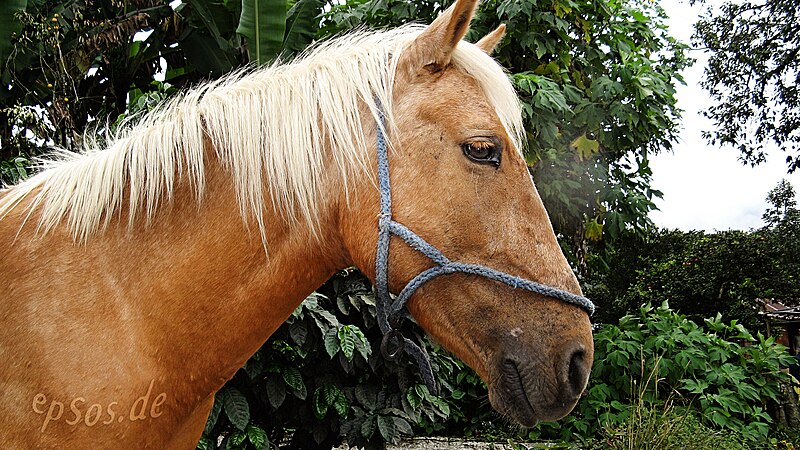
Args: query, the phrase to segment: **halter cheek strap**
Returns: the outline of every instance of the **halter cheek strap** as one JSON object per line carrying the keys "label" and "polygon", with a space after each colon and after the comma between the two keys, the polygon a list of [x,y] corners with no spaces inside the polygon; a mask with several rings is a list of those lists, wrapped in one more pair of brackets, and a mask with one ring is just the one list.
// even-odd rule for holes
{"label": "halter cheek strap", "polygon": [[[377,154],[381,212],[378,225],[379,231],[376,259],[376,304],[378,324],[384,336],[381,346],[382,354],[388,359],[395,359],[403,350],[414,358],[420,367],[422,377],[430,392],[436,394],[438,389],[427,354],[415,343],[401,334],[394,326],[401,317],[406,303],[419,287],[438,276],[446,274],[461,273],[476,275],[506,284],[515,289],[521,289],[559,300],[579,307],[592,316],[596,306],[587,298],[566,291],[512,275],[485,266],[451,261],[440,251],[404,225],[392,220],[391,195],[387,145],[383,126],[379,125],[377,129]],[[420,273],[409,282],[394,299],[389,292],[388,277],[389,243],[392,235],[399,237],[407,244],[433,261],[437,265]],[[380,103],[378,109],[383,124],[384,119]]]}

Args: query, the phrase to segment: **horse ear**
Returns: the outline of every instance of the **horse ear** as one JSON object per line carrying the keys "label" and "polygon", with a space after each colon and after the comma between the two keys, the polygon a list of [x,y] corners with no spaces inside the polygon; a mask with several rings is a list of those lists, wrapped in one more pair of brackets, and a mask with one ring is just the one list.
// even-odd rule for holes
{"label": "horse ear", "polygon": [[478,47],[487,54],[491,55],[499,42],[501,41],[505,34],[506,30],[505,24],[500,24],[495,30],[486,35],[477,42],[476,45]]}
{"label": "horse ear", "polygon": [[445,11],[417,37],[408,50],[408,54],[412,59],[411,64],[418,64],[431,73],[437,73],[446,67],[450,62],[451,56],[456,46],[462,39],[466,33],[477,6],[479,0],[457,0],[455,4],[450,7]]}

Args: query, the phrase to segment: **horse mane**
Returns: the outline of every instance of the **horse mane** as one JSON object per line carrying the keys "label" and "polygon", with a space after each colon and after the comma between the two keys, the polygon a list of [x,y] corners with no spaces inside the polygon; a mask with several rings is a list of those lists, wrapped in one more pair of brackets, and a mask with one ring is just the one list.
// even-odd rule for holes
{"label": "horse mane", "polygon": [[[74,240],[81,242],[108,226],[114,214],[120,212],[127,187],[129,227],[143,216],[150,222],[160,202],[171,200],[176,178],[187,177],[200,203],[205,185],[204,153],[209,142],[231,176],[243,220],[255,219],[266,247],[264,219],[265,186],[273,206],[288,220],[305,222],[316,233],[319,200],[326,195],[322,181],[324,171],[336,170],[346,189],[350,178],[365,172],[370,159],[358,106],[364,103],[379,124],[378,101],[385,111],[386,128],[393,129],[392,87],[400,53],[424,28],[416,24],[386,31],[358,31],[318,45],[288,64],[241,70],[182,93],[149,113],[120,127],[101,149],[101,144],[88,144],[81,154],[62,152],[45,164],[46,170],[0,194],[0,220],[32,192],[38,190],[27,212],[41,211],[37,232],[46,233],[66,219]],[[451,61],[477,80],[519,150],[522,142],[521,110],[514,89],[501,67],[473,44],[460,43]],[[335,167],[324,167],[326,145],[330,148]]]}

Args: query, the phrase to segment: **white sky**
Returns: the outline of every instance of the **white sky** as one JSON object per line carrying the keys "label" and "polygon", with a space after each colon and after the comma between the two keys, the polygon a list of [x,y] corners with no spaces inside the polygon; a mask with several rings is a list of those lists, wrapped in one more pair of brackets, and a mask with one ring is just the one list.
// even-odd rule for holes
{"label": "white sky", "polygon": [[[649,214],[657,226],[668,228],[676,228],[687,231],[693,229],[710,231],[733,229],[745,230],[762,226],[761,215],[766,208],[765,198],[769,190],[775,187],[782,178],[790,179],[796,192],[800,192],[800,173],[786,174],[785,158],[786,154],[775,148],[766,162],[754,168],[744,166],[737,160],[738,151],[731,147],[717,148],[708,145],[701,135],[701,131],[713,129],[711,122],[701,116],[700,112],[712,103],[709,96],[699,85],[708,59],[704,52],[694,51],[690,54],[698,61],[683,73],[687,86],[677,86],[678,107],[684,110],[680,140],[674,146],[674,151],[652,157],[653,187],[664,192],[664,199],[655,201],[660,210]],[[684,0],[659,0],[670,17],[670,34],[684,42],[690,42],[694,24],[701,10],[699,6],[690,7]]]}

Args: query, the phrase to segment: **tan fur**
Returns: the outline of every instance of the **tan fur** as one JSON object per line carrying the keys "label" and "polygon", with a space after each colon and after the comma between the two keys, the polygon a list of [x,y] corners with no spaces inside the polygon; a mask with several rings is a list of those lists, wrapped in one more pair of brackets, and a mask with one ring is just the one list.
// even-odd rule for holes
{"label": "tan fur", "polygon": [[[5,448],[194,448],[215,393],[307,296],[337,270],[353,264],[373,277],[377,231],[378,194],[375,185],[375,109],[372,95],[360,96],[355,107],[356,125],[344,127],[359,148],[357,155],[342,156],[330,141],[331,128],[324,128],[318,155],[303,155],[310,138],[301,136],[297,148],[286,149],[266,138],[249,140],[224,130],[225,126],[250,128],[250,124],[235,124],[227,105],[204,110],[203,100],[216,91],[245,96],[258,87],[248,75],[241,75],[203,89],[203,99],[186,96],[129,131],[109,150],[63,164],[0,196],[0,261],[2,314],[0,318],[0,440]],[[519,150],[521,132],[519,108],[501,69],[478,47],[460,42],[476,2],[463,0],[423,32],[414,34],[397,58],[390,87],[371,86],[388,106],[392,147],[390,158],[395,216],[454,259],[480,263],[575,292],[581,292],[557,242]],[[577,308],[470,276],[452,275],[430,282],[414,296],[408,306],[423,328],[478,371],[489,384],[492,404],[501,412],[525,424],[566,415],[585,384],[592,357],[592,341],[588,316]],[[431,263],[395,240],[391,244],[390,278],[393,291]],[[495,137],[505,145],[499,169],[466,160],[459,145],[487,135]],[[503,367],[504,360],[516,363],[524,395],[513,394]],[[142,421],[120,416],[149,392],[149,408]],[[105,414],[95,424],[85,413],[93,405],[118,412],[112,421]],[[269,168],[257,162],[273,151],[289,168]],[[47,407],[62,403],[63,416],[45,425]],[[293,115],[289,110],[265,109],[258,121]],[[193,131],[198,118],[210,121],[205,136]],[[441,70],[429,71],[427,56],[436,53]],[[312,179],[302,193],[280,191],[301,184]],[[269,241],[269,259],[264,259],[262,233]],[[302,132],[286,130],[279,143]],[[163,402],[153,410],[154,400],[163,393]],[[273,201],[258,202],[261,191]],[[69,409],[72,402],[82,420]]]}
{"label": "tan fur", "polygon": [[494,51],[496,47],[505,35],[506,29],[505,24],[500,24],[496,29],[485,36],[478,41],[475,45],[487,54],[491,55]]}

